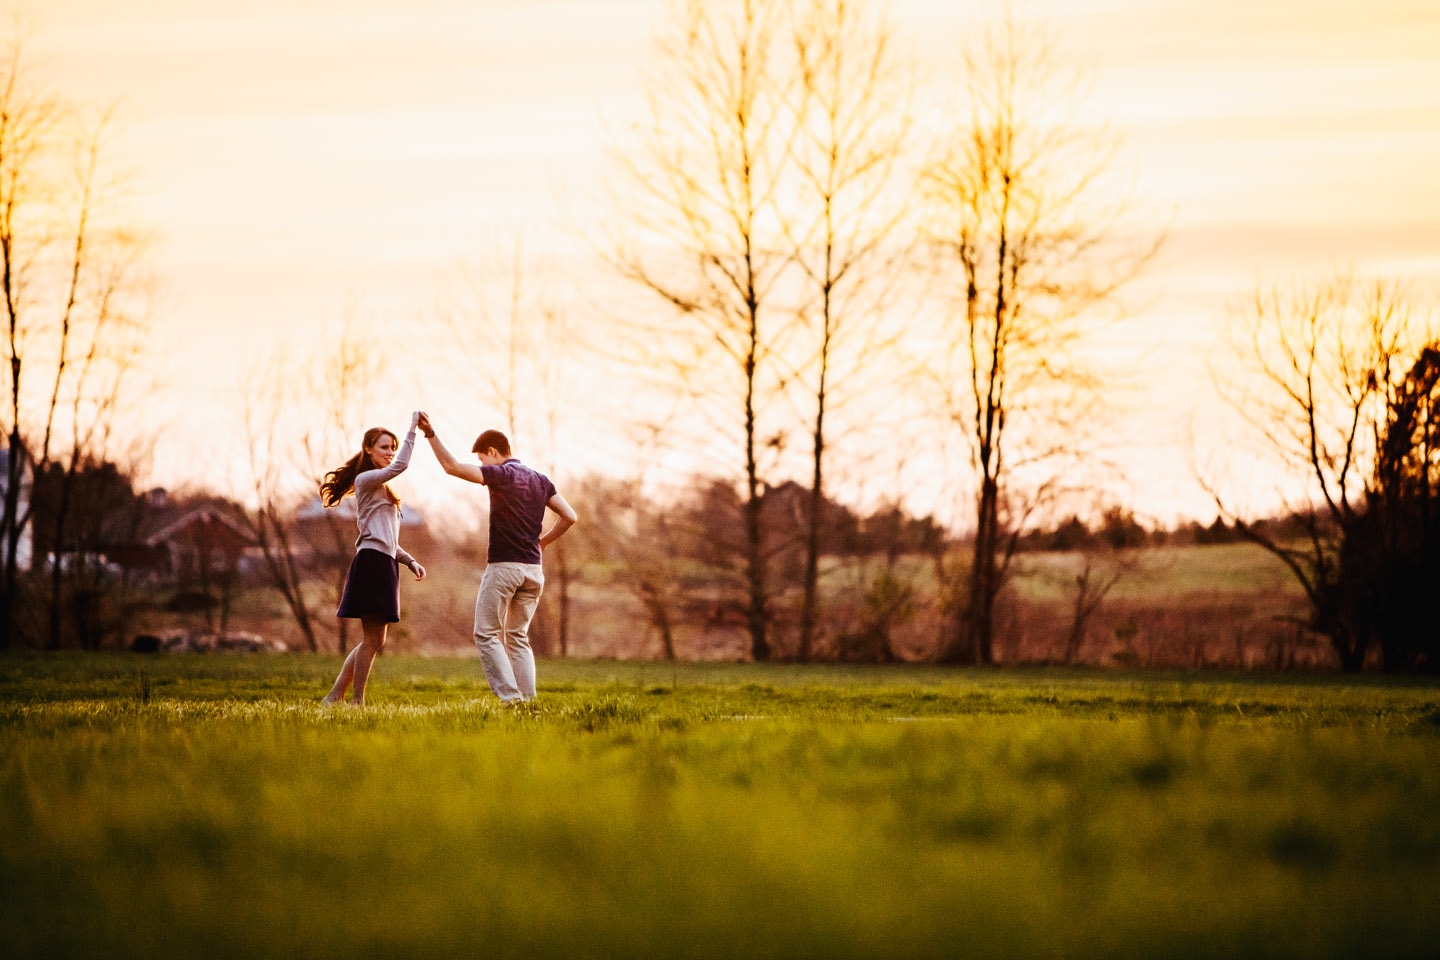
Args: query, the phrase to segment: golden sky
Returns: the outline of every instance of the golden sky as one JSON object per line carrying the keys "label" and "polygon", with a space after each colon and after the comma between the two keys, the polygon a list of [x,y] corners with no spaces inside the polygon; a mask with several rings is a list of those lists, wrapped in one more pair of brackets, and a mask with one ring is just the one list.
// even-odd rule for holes
{"label": "golden sky", "polygon": [[[399,358],[407,353],[457,263],[474,256],[512,223],[526,222],[539,244],[568,242],[543,224],[592,218],[606,128],[642,109],[642,72],[667,5],[661,0],[250,0],[21,0],[35,77],[71,100],[95,104],[120,100],[125,123],[114,158],[134,175],[133,209],[155,238],[151,264],[164,289],[154,319],[165,382],[157,406],[167,427],[153,465],[156,482],[223,481],[234,419],[230,385],[275,341],[309,345],[348,311],[384,326]],[[1136,296],[1138,320],[1125,328],[1153,374],[1127,450],[1128,498],[1150,516],[1205,515],[1208,503],[1191,476],[1190,424],[1224,419],[1208,385],[1206,362],[1227,306],[1260,283],[1339,267],[1407,278],[1432,305],[1440,294],[1440,3],[1427,0],[1037,0],[1019,7],[1048,21],[1066,54],[1093,75],[1092,107],[1122,136],[1121,167],[1132,176],[1136,208],[1170,240]],[[962,0],[895,0],[886,6],[925,74],[944,76],[983,5]],[[396,362],[372,420],[400,425],[412,401],[446,411],[464,435],[479,427],[461,400],[428,396],[412,365]]]}

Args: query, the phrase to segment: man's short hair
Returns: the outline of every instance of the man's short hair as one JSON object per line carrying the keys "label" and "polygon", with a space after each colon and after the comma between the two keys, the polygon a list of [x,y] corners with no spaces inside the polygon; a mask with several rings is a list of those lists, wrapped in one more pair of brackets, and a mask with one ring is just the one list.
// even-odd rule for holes
{"label": "man's short hair", "polygon": [[477,454],[490,449],[495,449],[501,456],[510,457],[510,447],[509,442],[505,434],[498,430],[491,429],[482,432],[476,440],[472,448],[472,452]]}

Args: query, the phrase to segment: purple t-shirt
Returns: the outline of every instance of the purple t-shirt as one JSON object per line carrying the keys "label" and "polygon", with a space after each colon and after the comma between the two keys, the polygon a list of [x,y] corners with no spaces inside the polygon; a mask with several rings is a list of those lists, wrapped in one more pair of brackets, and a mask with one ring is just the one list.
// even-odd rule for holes
{"label": "purple t-shirt", "polygon": [[542,563],[542,553],[539,543],[547,502],[558,492],[548,477],[526,466],[517,459],[512,458],[499,465],[482,465],[481,470],[490,495],[490,508],[488,562]]}

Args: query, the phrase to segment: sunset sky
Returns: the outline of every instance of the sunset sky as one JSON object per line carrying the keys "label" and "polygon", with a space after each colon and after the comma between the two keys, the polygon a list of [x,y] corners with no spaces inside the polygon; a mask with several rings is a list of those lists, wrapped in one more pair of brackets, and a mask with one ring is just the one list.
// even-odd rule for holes
{"label": "sunset sky", "polygon": [[[663,0],[306,0],[26,0],[17,4],[36,80],[76,103],[121,102],[124,123],[112,159],[132,174],[133,217],[155,237],[149,264],[160,283],[153,365],[166,381],[155,402],[155,422],[165,424],[152,472],[157,483],[225,482],[235,420],[235,389],[249,361],[281,342],[306,351],[348,312],[385,328],[393,358],[372,421],[402,426],[411,402],[428,405],[461,441],[484,424],[463,397],[428,395],[422,365],[435,306],[460,263],[480,255],[517,222],[564,261],[585,253],[557,224],[585,223],[605,215],[598,202],[607,125],[635,120],[643,109],[643,75],[668,6]],[[1407,279],[1421,302],[1440,303],[1440,4],[1425,0],[1039,0],[1017,8],[1048,21],[1066,56],[1093,75],[1092,107],[1123,138],[1119,164],[1133,179],[1133,202],[1149,226],[1169,233],[1162,256],[1134,294],[1133,344],[1150,371],[1141,413],[1129,418],[1124,498],[1155,519],[1214,515],[1192,474],[1191,427],[1224,419],[1207,371],[1228,306],[1264,281],[1314,275],[1335,267]],[[985,7],[967,0],[896,0],[884,5],[926,76],[951,74],[967,32]],[[576,438],[575,466],[600,462],[613,445]],[[1275,481],[1264,474],[1236,495],[1262,504]],[[431,476],[414,482],[429,497],[443,496]]]}

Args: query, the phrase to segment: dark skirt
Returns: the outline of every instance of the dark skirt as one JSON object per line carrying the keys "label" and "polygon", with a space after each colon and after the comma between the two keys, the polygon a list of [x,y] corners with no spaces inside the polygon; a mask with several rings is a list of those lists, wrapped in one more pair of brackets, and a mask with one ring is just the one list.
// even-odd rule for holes
{"label": "dark skirt", "polygon": [[400,620],[398,560],[378,550],[365,548],[356,552],[349,569],[343,594],[337,612],[337,617],[373,619],[394,623]]}

